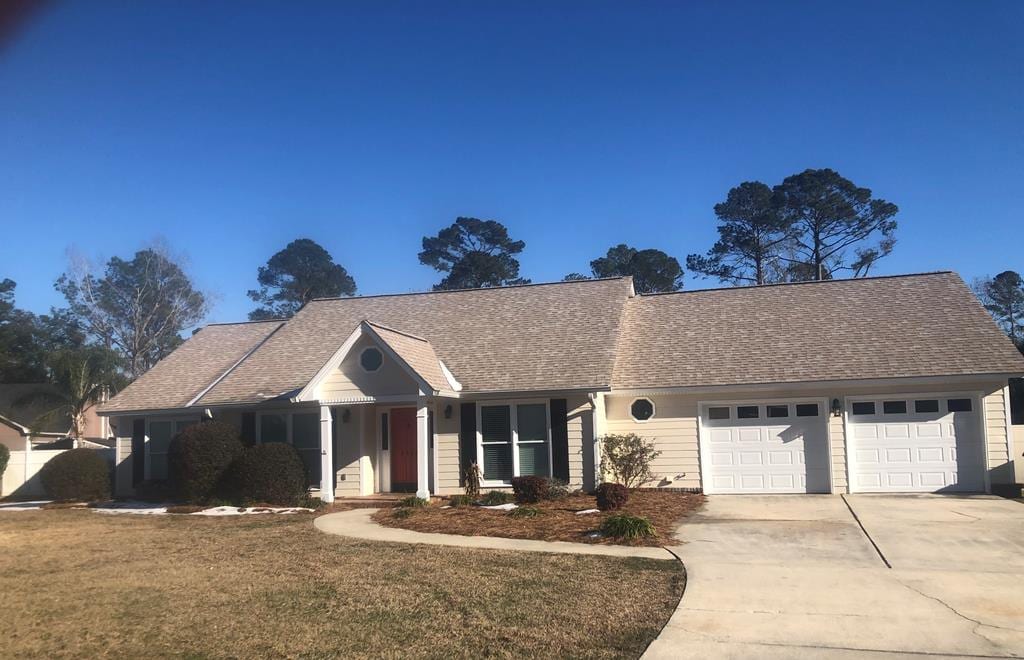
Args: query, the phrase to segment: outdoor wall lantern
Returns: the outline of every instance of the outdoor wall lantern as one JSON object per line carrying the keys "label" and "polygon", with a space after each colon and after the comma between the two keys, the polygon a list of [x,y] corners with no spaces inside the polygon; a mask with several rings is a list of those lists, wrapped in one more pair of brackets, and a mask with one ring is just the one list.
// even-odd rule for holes
{"label": "outdoor wall lantern", "polygon": [[347,423],[350,421],[351,413],[350,409],[345,408],[347,409],[343,409],[341,418],[343,423]]}
{"label": "outdoor wall lantern", "polygon": [[451,404],[447,404],[444,409],[444,417],[445,419],[449,419],[451,418],[453,409]]}
{"label": "outdoor wall lantern", "polygon": [[833,416],[838,417],[842,415],[842,409],[841,404],[838,398],[833,398],[831,405],[831,411]]}

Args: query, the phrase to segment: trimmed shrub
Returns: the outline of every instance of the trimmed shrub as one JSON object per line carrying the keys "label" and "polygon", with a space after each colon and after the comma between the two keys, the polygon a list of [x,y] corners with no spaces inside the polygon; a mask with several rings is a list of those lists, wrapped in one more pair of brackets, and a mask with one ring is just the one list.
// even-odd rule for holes
{"label": "trimmed shrub", "polygon": [[611,515],[603,521],[600,530],[604,536],[618,538],[633,539],[657,536],[656,530],[648,518],[624,514]]}
{"label": "trimmed shrub", "polygon": [[542,509],[532,506],[522,506],[509,511],[509,516],[516,519],[523,518],[532,518],[545,514]]}
{"label": "trimmed shrub", "polygon": [[9,448],[4,445],[0,444],[0,478],[2,478],[8,464],[10,456],[10,452]]}
{"label": "trimmed shrub", "polygon": [[429,500],[415,496],[409,496],[399,501],[397,505],[398,507],[419,508],[427,506],[429,504]]}
{"label": "trimmed shrub", "polygon": [[655,449],[653,445],[636,434],[610,434],[601,438],[601,472],[627,488],[636,488],[656,479],[651,467],[653,462],[662,452]]}
{"label": "trimmed shrub", "polygon": [[225,486],[234,501],[242,503],[261,503],[285,506],[297,506],[304,503],[307,491],[305,467],[297,450],[290,444],[275,442],[260,444],[245,449],[230,467],[224,480]]}
{"label": "trimmed shrub", "polygon": [[224,479],[228,470],[244,450],[237,428],[222,422],[210,421],[189,426],[171,440],[168,450],[168,480],[176,496],[185,502],[199,504],[224,491]]}
{"label": "trimmed shrub", "polygon": [[498,491],[492,490],[487,493],[479,500],[479,504],[486,506],[495,506],[510,503],[514,501],[514,496],[510,493],[502,491]]}
{"label": "trimmed shrub", "polygon": [[97,450],[80,448],[66,451],[57,455],[42,466],[39,473],[40,479],[48,496],[57,501],[94,501],[110,499],[111,489],[111,472],[109,464]]}
{"label": "trimmed shrub", "polygon": [[560,480],[553,478],[547,480],[547,493],[545,499],[550,500],[557,500],[568,496],[570,491],[568,484]]}
{"label": "trimmed shrub", "polygon": [[548,497],[549,480],[545,478],[536,476],[521,476],[519,477],[514,477],[511,482],[516,502],[523,504],[534,504]]}
{"label": "trimmed shrub", "polygon": [[474,499],[467,495],[453,495],[449,497],[449,505],[454,508],[471,505],[474,503]]}
{"label": "trimmed shrub", "polygon": [[598,508],[603,511],[607,511],[620,509],[628,501],[629,495],[628,489],[624,485],[613,483],[604,483],[599,485],[596,491],[596,498]]}

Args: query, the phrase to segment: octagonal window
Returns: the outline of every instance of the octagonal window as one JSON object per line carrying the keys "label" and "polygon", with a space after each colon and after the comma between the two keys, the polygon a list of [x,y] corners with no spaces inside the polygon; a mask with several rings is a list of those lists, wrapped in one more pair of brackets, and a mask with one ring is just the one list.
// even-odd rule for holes
{"label": "octagonal window", "polygon": [[641,398],[633,401],[630,407],[631,416],[638,421],[645,421],[651,419],[654,415],[655,411],[653,402],[650,400],[645,398]]}
{"label": "octagonal window", "polygon": [[363,369],[368,372],[376,372],[381,366],[383,361],[383,357],[380,351],[376,348],[371,347],[365,349],[360,356],[360,363]]}

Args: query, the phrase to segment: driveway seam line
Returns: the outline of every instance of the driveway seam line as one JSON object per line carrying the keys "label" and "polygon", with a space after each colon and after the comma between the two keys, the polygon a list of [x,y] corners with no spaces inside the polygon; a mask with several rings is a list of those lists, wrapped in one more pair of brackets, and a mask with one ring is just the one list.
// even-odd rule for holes
{"label": "driveway seam line", "polygon": [[860,519],[852,507],[844,494],[840,494],[841,498],[852,516],[858,525],[864,535],[871,544],[880,558],[887,568],[892,569],[892,566],[883,553],[880,548],[868,532]]}

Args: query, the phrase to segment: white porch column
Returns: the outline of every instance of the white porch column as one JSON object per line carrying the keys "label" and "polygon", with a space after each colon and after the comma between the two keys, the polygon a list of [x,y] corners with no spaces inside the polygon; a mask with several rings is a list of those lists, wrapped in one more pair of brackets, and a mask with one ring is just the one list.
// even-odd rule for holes
{"label": "white porch column", "polygon": [[331,407],[320,405],[320,438],[321,460],[321,480],[320,497],[323,502],[329,503],[334,501],[335,476],[333,466],[333,429]]}
{"label": "white porch column", "polygon": [[416,496],[425,499],[430,498],[429,481],[429,448],[428,425],[428,409],[426,397],[420,396],[417,400],[416,426],[417,434],[417,487]]}

